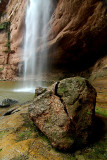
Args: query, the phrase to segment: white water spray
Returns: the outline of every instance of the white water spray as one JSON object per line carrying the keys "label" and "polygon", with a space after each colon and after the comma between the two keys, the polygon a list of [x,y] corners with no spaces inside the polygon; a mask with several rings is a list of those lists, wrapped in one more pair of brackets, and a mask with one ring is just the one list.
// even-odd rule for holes
{"label": "white water spray", "polygon": [[[34,82],[36,83],[36,86],[42,86],[42,79],[43,69],[47,67],[47,56],[48,50],[44,49],[44,47],[47,41],[48,36],[49,28],[46,27],[48,21],[50,16],[51,2],[52,4],[51,0],[29,0],[26,13],[25,25],[26,27],[25,37],[24,44],[24,54],[23,59],[24,63],[24,90],[30,90],[34,89],[34,84],[33,76],[35,75],[36,78],[38,82]],[[38,52],[38,47],[41,46],[42,46],[41,51]],[[31,79],[29,83],[25,83],[28,79]]]}

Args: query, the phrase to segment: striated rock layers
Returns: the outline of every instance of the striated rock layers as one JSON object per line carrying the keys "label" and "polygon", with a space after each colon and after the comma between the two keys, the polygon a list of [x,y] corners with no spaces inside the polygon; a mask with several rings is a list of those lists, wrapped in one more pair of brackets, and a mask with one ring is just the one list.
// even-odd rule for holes
{"label": "striated rock layers", "polygon": [[[47,25],[50,29],[49,38],[48,42],[45,47],[49,49],[49,60],[54,68],[72,70],[70,71],[87,69],[87,67],[91,66],[99,57],[105,55],[107,50],[106,43],[107,45],[107,1],[105,0],[56,0],[55,2],[56,8],[50,19],[49,23]],[[8,55],[4,54],[2,49],[4,46],[4,41],[6,41],[5,34],[0,32],[0,37],[2,37],[2,40],[0,40],[0,59],[0,67],[2,71],[0,75],[0,78],[13,78],[17,76],[18,70],[18,64],[22,63],[23,44],[24,26],[24,22],[26,6],[26,0],[9,0],[7,7],[2,12],[1,19],[1,23],[8,21],[10,22],[10,43],[11,51]],[[39,46],[38,45],[38,53],[42,47]],[[7,56],[8,62],[5,60]],[[38,39],[40,40],[40,36]]]}
{"label": "striated rock layers", "polygon": [[78,147],[82,145],[87,143],[92,133],[95,108],[96,98],[96,91],[86,79],[79,77],[73,77],[75,78],[71,78],[65,79],[57,83],[46,89],[43,89],[37,90],[37,93],[33,102],[29,107],[29,115],[31,119],[35,124],[49,139],[52,145],[53,146],[59,149],[65,149],[63,150],[69,149],[75,146]]}

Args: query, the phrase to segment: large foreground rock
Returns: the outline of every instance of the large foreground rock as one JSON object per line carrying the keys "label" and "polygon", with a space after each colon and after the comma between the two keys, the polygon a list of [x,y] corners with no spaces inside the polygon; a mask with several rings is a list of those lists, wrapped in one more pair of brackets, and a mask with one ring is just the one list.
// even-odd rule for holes
{"label": "large foreground rock", "polygon": [[30,117],[38,128],[48,137],[50,141],[53,146],[59,149],[68,149],[76,145],[81,146],[79,145],[85,144],[87,143],[89,138],[92,133],[93,125],[93,121],[95,108],[96,98],[96,91],[86,79],[79,77],[75,77],[73,78],[68,78],[56,83],[50,87],[44,92],[39,93],[39,95],[35,97],[34,101],[33,102],[29,107],[29,115]]}

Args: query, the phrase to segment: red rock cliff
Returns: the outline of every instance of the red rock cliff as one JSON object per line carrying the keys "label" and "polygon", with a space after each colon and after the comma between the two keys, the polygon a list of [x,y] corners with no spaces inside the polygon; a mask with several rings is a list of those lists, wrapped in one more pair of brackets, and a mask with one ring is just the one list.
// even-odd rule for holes
{"label": "red rock cliff", "polygon": [[[0,43],[0,69],[1,67],[0,78],[3,79],[9,79],[14,78],[17,76],[18,70],[18,64],[20,60],[20,57],[22,52],[22,48],[21,44],[23,43],[23,35],[24,21],[26,5],[26,0],[8,0],[10,1],[6,4],[5,2],[5,8],[1,15],[1,22],[0,20],[1,26],[6,22],[10,22],[9,31],[8,31],[2,28],[0,31],[0,38],[1,36]],[[6,45],[8,43],[10,43],[10,51],[7,50]],[[8,37],[8,32],[9,32],[9,36]],[[1,7],[0,9],[1,11]]]}
{"label": "red rock cliff", "polygon": [[50,44],[50,50],[55,48],[56,46],[57,50],[54,50],[51,56],[55,56],[55,66],[57,65],[62,68],[66,66],[67,68],[72,70],[72,67],[83,69],[90,66],[95,62],[97,58],[106,54],[107,50],[106,43],[107,45],[107,1],[99,0],[101,1],[95,0],[59,0],[56,10],[51,19],[50,23],[51,29],[49,46]]}
{"label": "red rock cliff", "polygon": [[[49,58],[51,58],[52,66],[61,70],[66,69],[72,71],[76,70],[77,71],[81,70],[86,69],[95,63],[96,60],[100,57],[106,55],[107,47],[106,48],[107,40],[107,1],[105,0],[58,0],[57,3],[56,8],[49,22],[50,29],[49,40],[47,44],[46,43],[46,48],[49,47]],[[10,21],[10,50],[7,54],[3,52],[4,48],[3,47],[7,40],[7,32],[2,30],[0,33],[1,40],[0,38],[0,78],[8,78],[8,79],[16,77],[18,72],[18,64],[21,60],[21,54],[23,49],[22,47],[23,41],[24,25],[24,21],[26,5],[26,0],[9,0],[8,5],[4,7],[4,11],[2,11],[1,24],[6,21]]]}

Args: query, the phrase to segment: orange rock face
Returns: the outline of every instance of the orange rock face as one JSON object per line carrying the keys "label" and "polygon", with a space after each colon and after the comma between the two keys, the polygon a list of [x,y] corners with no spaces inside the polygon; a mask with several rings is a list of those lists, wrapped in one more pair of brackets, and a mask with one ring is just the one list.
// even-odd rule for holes
{"label": "orange rock face", "polygon": [[[48,24],[50,28],[49,40],[46,45],[49,49],[49,62],[51,58],[53,68],[57,68],[62,70],[65,69],[72,71],[77,70],[75,71],[86,69],[94,64],[97,59],[101,56],[105,56],[107,48],[106,46],[107,42],[107,7],[106,0],[101,1],[93,0],[58,0],[57,3],[56,8]],[[10,21],[10,38],[11,52],[7,55],[3,53],[3,46],[6,40],[5,37],[5,33],[0,33],[0,66],[2,64],[8,74],[4,75],[4,71],[0,72],[0,78],[10,79],[16,77],[18,72],[18,63],[22,61],[23,49],[24,30],[25,28],[24,23],[26,7],[26,0],[9,0],[9,2],[1,17],[1,23],[6,21]]]}
{"label": "orange rock face", "polygon": [[[0,38],[1,36],[0,43],[0,63],[2,70],[0,73],[0,78],[3,79],[12,79],[16,77],[18,72],[18,64],[20,60],[21,55],[23,49],[21,44],[23,43],[23,39],[24,33],[23,35],[24,25],[24,21],[26,5],[26,0],[13,0],[15,1],[9,0],[9,2],[1,17],[1,24],[3,24],[5,22],[10,22],[10,44],[11,52],[10,50],[6,56],[3,51],[3,47],[6,43],[8,39],[7,34],[8,34],[7,31],[1,32],[0,33]],[[5,13],[7,14],[4,14]]]}

